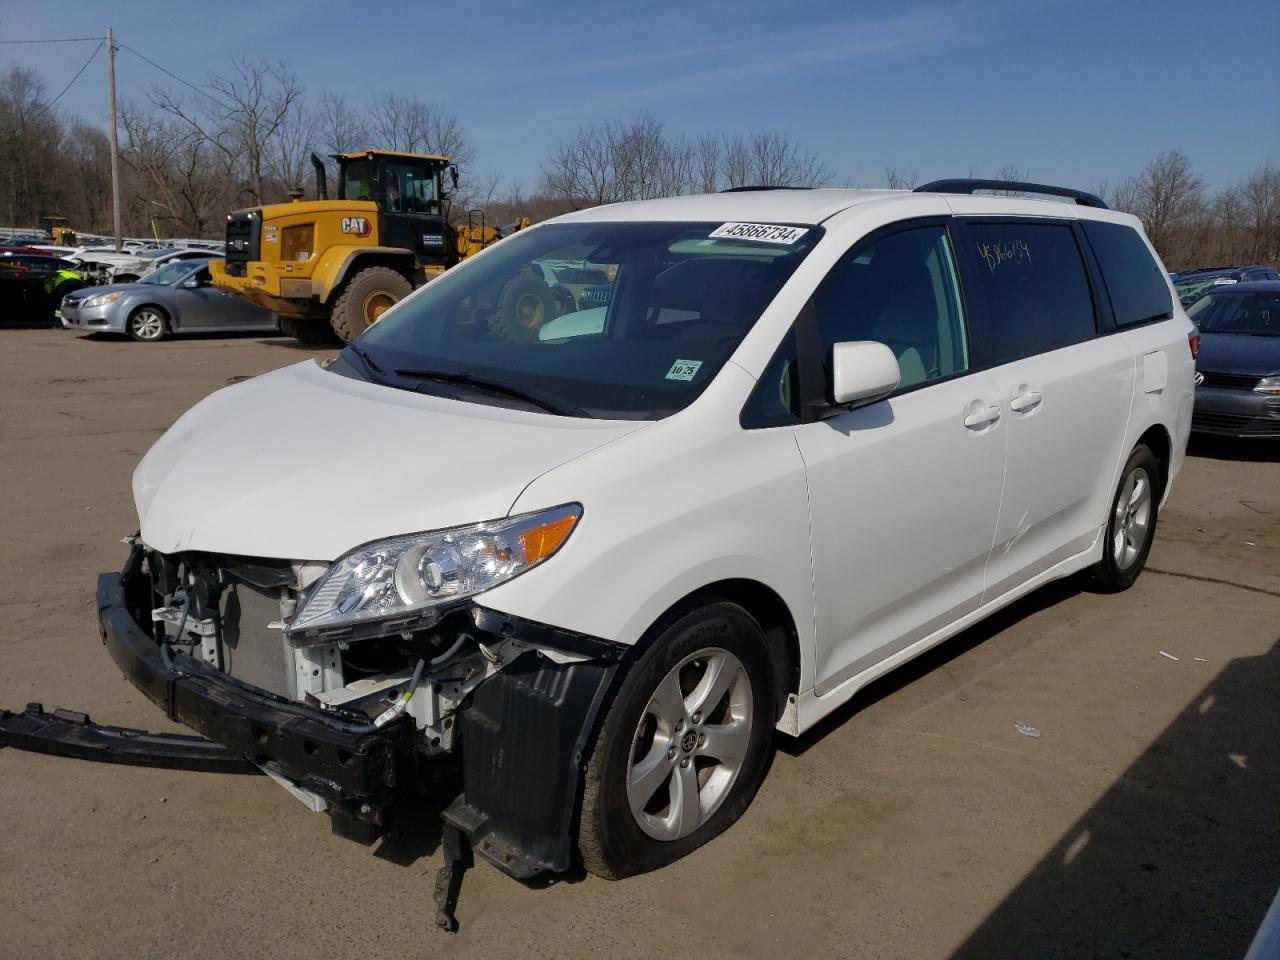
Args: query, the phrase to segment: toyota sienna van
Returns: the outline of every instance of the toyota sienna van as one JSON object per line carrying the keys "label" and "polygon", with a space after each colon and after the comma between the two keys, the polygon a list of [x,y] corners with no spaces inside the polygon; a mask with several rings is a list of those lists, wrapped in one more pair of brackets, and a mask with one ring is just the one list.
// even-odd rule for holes
{"label": "toyota sienna van", "polygon": [[[1034,184],[944,180],[913,191],[758,189],[595,207],[519,232],[443,275],[394,307],[330,363],[305,361],[215,392],[180,418],[143,458],[132,481],[140,528],[122,572],[102,575],[97,596],[105,645],[131,682],[172,717],[261,766],[346,836],[372,840],[394,795],[441,817],[483,857],[516,878],[568,868],[574,859],[612,879],[665,866],[722,832],[746,811],[765,773],[775,733],[801,735],[868,683],[1049,581],[1081,574],[1103,592],[1123,592],[1141,573],[1189,435],[1197,337],[1138,221],[1079,191]],[[983,195],[983,189],[1031,191],[1049,199]]]}

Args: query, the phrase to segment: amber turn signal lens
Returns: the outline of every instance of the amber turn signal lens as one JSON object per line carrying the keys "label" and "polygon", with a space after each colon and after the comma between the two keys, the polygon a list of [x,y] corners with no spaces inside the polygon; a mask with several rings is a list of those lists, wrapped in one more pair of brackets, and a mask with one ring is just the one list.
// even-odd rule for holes
{"label": "amber turn signal lens", "polygon": [[548,523],[520,533],[519,537],[524,555],[524,563],[531,565],[553,554],[569,535],[577,520],[577,516],[570,515],[562,517]]}

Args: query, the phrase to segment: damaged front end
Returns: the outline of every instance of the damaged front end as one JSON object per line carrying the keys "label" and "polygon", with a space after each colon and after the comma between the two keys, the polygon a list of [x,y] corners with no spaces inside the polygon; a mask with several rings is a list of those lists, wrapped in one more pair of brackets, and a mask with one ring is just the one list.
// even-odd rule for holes
{"label": "damaged front end", "polygon": [[313,810],[329,812],[335,832],[368,843],[377,838],[392,800],[416,793],[424,810],[443,808],[442,819],[468,836],[475,851],[513,877],[567,869],[572,855],[572,830],[587,739],[625,647],[495,612],[465,598],[375,632],[362,625],[290,630],[323,583],[326,566],[201,553],[162,554],[135,542],[122,573],[100,575],[97,596],[102,640],[127,678],[171,717],[262,768]]}

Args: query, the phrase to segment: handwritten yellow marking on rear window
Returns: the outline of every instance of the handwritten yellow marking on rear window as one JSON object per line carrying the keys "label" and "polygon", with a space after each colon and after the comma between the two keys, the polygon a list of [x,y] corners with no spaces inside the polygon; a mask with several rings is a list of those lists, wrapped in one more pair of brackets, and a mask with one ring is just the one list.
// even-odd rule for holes
{"label": "handwritten yellow marking on rear window", "polygon": [[1010,241],[977,242],[978,253],[988,265],[990,272],[994,272],[1001,265],[1008,262],[1031,262],[1031,256],[1028,243],[1024,240],[1008,240]]}

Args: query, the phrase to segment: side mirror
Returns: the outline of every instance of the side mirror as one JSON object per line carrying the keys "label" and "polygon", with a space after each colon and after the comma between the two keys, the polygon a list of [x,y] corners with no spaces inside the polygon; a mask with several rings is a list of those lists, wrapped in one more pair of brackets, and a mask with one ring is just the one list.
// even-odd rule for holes
{"label": "side mirror", "polygon": [[901,373],[898,361],[892,350],[884,344],[876,341],[837,342],[832,346],[829,361],[828,399],[833,407],[853,408],[870,404],[885,398],[897,388],[901,380]]}
{"label": "side mirror", "polygon": [[454,190],[458,189],[459,179],[459,173],[456,164],[450,164],[449,170]]}
{"label": "side mirror", "polygon": [[196,278],[188,278],[181,283],[181,287],[189,289],[195,289],[201,287],[201,282]]}

